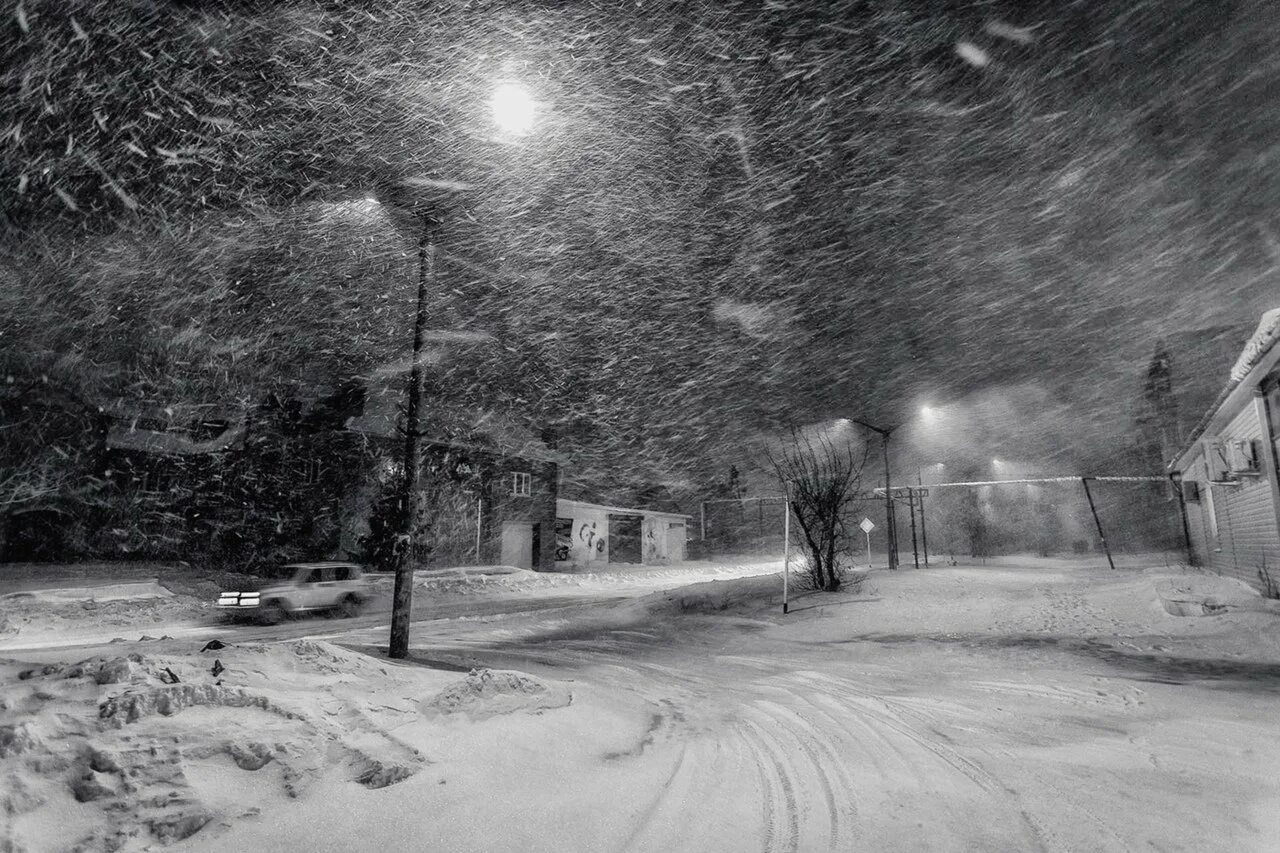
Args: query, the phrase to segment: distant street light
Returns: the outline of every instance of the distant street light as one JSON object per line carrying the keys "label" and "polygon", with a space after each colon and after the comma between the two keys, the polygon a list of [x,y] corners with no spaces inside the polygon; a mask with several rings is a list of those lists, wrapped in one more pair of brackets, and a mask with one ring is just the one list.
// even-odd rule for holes
{"label": "distant street light", "polygon": [[490,99],[490,106],[494,121],[504,132],[518,136],[524,135],[532,130],[535,113],[535,103],[529,91],[519,84],[511,83],[502,83],[495,88]]}

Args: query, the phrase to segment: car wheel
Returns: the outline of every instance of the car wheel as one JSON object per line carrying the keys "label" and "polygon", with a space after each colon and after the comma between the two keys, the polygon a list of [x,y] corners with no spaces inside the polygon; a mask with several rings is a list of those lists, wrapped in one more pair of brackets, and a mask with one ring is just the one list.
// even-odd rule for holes
{"label": "car wheel", "polygon": [[348,595],[342,599],[339,605],[339,612],[345,618],[352,618],[359,615],[360,607],[359,599],[353,595]]}
{"label": "car wheel", "polygon": [[259,619],[263,624],[274,625],[282,621],[287,615],[287,613],[278,601],[270,601],[263,604],[259,611]]}

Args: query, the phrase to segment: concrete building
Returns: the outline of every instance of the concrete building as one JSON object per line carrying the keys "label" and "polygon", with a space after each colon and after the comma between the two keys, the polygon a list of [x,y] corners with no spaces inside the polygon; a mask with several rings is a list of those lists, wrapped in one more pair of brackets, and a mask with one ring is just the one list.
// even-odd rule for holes
{"label": "concrete building", "polygon": [[556,502],[555,543],[555,568],[561,571],[588,571],[610,564],[632,564],[658,565],[682,562],[685,558],[690,516],[669,512],[612,506],[558,498]]}
{"label": "concrete building", "polygon": [[1238,358],[1219,397],[1192,430],[1168,468],[1181,481],[1192,562],[1261,588],[1280,580],[1280,469],[1277,465],[1277,419],[1280,415],[1280,309],[1268,312]]}

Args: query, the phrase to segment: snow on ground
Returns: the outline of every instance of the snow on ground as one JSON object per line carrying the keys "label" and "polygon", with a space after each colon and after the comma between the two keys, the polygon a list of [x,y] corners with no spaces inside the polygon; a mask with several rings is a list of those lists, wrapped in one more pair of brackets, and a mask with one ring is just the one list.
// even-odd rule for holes
{"label": "snow on ground", "polygon": [[0,764],[8,837],[30,850],[67,849],[86,837],[92,850],[118,838],[127,850],[169,844],[173,849],[440,850],[1275,850],[1280,833],[1280,718],[1280,621],[1272,605],[1227,579],[1160,566],[1112,571],[1094,561],[1004,561],[995,564],[870,573],[836,594],[799,593],[783,616],[779,575],[719,580],[632,596],[603,595],[573,608],[416,623],[411,662],[395,664],[356,652],[385,644],[386,625],[360,628],[324,642],[250,643],[202,653],[189,641],[124,645],[85,664],[8,664],[0,675]]}
{"label": "snow on ground", "polygon": [[209,616],[213,602],[192,596],[176,595],[152,579],[145,581],[45,589],[31,589],[0,595],[0,642],[13,644],[21,637],[23,642],[37,642],[44,639],[57,638],[65,640],[103,633],[132,633],[136,628],[144,633],[148,627],[162,634],[157,626],[192,623]]}
{"label": "snow on ground", "polygon": [[[423,751],[394,734],[408,720],[430,728],[432,718],[454,715],[476,719],[563,707],[573,698],[566,687],[518,673],[473,672],[469,676],[390,664],[322,642],[299,640],[270,645],[252,644],[203,650],[177,641],[120,647],[119,654],[95,656],[74,664],[4,665],[0,710],[1,848],[28,850],[136,850],[176,842],[198,833],[201,839],[214,839],[236,822],[253,821],[312,798],[311,789],[333,786],[375,790],[403,782],[430,766]],[[424,744],[440,737],[436,734],[415,739]]]}
{"label": "snow on ground", "polygon": [[501,591],[522,593],[571,589],[623,588],[628,589],[658,588],[693,583],[715,577],[734,578],[775,573],[781,569],[781,560],[773,557],[714,561],[693,561],[668,565],[646,565],[616,564],[600,570],[573,573],[541,572],[503,566],[477,566],[415,571],[415,587],[431,594],[470,594]]}
{"label": "snow on ground", "polygon": [[[169,568],[166,578],[111,583],[111,573],[131,577],[131,566],[96,565],[91,576],[78,576],[71,567],[56,567],[51,571],[63,583],[75,580],[81,585],[38,589],[31,578],[22,579],[19,591],[0,595],[0,650],[52,645],[75,645],[145,637],[192,637],[207,634],[208,626],[222,623],[222,615],[212,607],[220,587],[205,580],[184,578],[181,568]],[[416,613],[423,607],[434,607],[464,600],[496,602],[590,595],[606,590],[614,594],[636,594],[649,590],[716,577],[737,577],[779,571],[780,561],[693,562],[666,566],[618,566],[611,570],[579,574],[544,573],[504,566],[476,566],[415,571]],[[365,609],[370,613],[388,612],[394,579],[390,574],[372,575],[375,596]],[[324,631],[304,624],[293,631],[296,635]]]}

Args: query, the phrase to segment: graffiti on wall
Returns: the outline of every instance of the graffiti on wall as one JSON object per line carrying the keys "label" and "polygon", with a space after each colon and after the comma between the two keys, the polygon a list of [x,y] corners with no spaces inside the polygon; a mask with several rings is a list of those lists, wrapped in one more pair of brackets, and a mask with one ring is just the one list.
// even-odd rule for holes
{"label": "graffiti on wall", "polygon": [[604,555],[607,546],[605,537],[597,533],[597,522],[583,522],[580,526],[578,532],[578,540],[583,543],[586,556],[589,560],[593,550],[598,554]]}
{"label": "graffiti on wall", "polygon": [[559,562],[568,562],[571,558],[573,531],[573,519],[557,518],[555,524],[555,554],[554,559]]}
{"label": "graffiti on wall", "polygon": [[655,561],[661,558],[661,554],[655,525],[649,523],[645,536],[645,555],[647,561]]}

